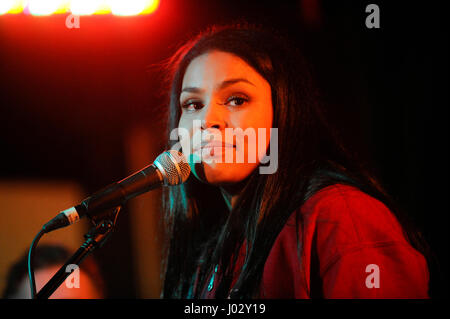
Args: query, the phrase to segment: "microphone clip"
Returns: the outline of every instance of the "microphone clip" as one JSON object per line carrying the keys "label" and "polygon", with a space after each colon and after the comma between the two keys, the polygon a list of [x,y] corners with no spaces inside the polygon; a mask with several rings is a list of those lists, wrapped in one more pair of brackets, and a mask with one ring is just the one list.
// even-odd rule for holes
{"label": "microphone clip", "polygon": [[122,206],[119,206],[103,210],[102,212],[88,217],[92,225],[97,226],[100,224],[104,223],[106,221],[111,221],[113,226],[117,225],[116,224],[119,213],[121,210]]}
{"label": "microphone clip", "polygon": [[122,206],[118,206],[113,209],[109,209],[102,214],[96,215],[96,218],[91,218],[93,226],[84,236],[86,240],[76,252],[58,271],[34,297],[32,292],[32,299],[48,299],[54,292],[65,280],[70,274],[70,273],[66,271],[68,265],[78,265],[94,250],[103,246],[114,230],[117,220],[118,215]]}

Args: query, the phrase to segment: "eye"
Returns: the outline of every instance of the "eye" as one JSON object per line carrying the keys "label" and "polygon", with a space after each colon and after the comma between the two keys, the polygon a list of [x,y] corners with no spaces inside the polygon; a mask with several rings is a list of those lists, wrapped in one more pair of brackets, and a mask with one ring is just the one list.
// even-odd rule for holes
{"label": "eye", "polygon": [[249,101],[249,98],[243,95],[235,95],[231,96],[227,99],[226,104],[230,105],[231,106],[240,106]]}
{"label": "eye", "polygon": [[200,109],[204,106],[202,104],[200,101],[196,100],[189,99],[181,104],[181,107],[185,110],[191,112],[196,111],[194,110]]}

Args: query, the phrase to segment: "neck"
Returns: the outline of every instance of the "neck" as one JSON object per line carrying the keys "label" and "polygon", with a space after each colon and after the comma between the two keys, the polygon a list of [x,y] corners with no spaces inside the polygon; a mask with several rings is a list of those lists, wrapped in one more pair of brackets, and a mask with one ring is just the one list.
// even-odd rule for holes
{"label": "neck", "polygon": [[227,185],[221,186],[220,188],[221,192],[230,211],[234,208],[239,196],[240,195],[242,190],[245,185],[245,180],[243,181],[238,183]]}
{"label": "neck", "polygon": [[235,205],[237,198],[238,195],[232,195],[228,193],[225,189],[221,187],[221,189],[220,187],[223,196],[230,212],[232,212],[231,211]]}

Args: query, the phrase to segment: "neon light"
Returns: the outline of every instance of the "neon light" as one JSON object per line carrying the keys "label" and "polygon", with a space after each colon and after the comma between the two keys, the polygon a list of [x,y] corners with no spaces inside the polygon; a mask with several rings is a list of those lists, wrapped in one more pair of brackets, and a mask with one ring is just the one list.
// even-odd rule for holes
{"label": "neon light", "polygon": [[157,10],[159,4],[159,0],[152,0],[148,2],[150,2],[144,11],[141,12],[141,14],[150,14]]}
{"label": "neon light", "polygon": [[95,14],[110,14],[111,12],[111,10],[109,4],[105,1],[101,2],[101,3],[97,9],[94,13]]}
{"label": "neon light", "polygon": [[64,4],[63,1],[59,0],[48,0],[44,1],[40,0],[29,0],[27,7],[31,15],[42,16],[49,15],[57,12],[61,10],[60,6]]}
{"label": "neon light", "polygon": [[150,14],[154,12],[159,6],[159,0],[0,0],[0,15],[7,14],[14,14],[21,13],[39,16],[43,16],[55,14],[62,14],[71,12],[76,15],[111,14],[119,16],[128,16]]}
{"label": "neon light", "polygon": [[136,15],[144,13],[146,10],[150,10],[154,5],[155,7],[158,5],[157,0],[129,0],[125,1],[121,0],[110,0],[111,11],[114,15],[123,16]]}
{"label": "neon light", "polygon": [[15,1],[9,0],[5,0],[4,2],[0,2],[0,14],[4,14],[9,12],[12,8],[15,3]]}
{"label": "neon light", "polygon": [[78,15],[89,15],[94,14],[103,4],[104,6],[104,1],[100,0],[72,0],[70,4],[70,10],[73,14]]}
{"label": "neon light", "polygon": [[52,13],[54,14],[61,14],[65,13],[69,11],[71,1],[69,0],[60,0],[60,3],[58,7],[55,12]]}
{"label": "neon light", "polygon": [[4,0],[0,1],[0,15],[8,13],[11,14],[15,14],[20,13],[24,10],[25,6],[25,0]]}

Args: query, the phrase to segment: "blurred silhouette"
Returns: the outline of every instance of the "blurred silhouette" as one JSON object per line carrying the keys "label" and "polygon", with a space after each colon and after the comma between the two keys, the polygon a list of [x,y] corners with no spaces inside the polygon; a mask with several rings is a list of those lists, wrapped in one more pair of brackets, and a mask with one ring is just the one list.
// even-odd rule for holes
{"label": "blurred silhouette", "polygon": [[[64,283],[50,296],[50,299],[101,299],[105,297],[104,284],[99,268],[94,259],[90,256],[85,259],[79,266],[79,286],[74,284],[75,280],[68,277]],[[39,291],[65,263],[73,254],[64,247],[59,245],[43,244],[36,248],[34,264],[36,285],[36,290]],[[28,273],[28,250],[18,261],[11,266],[7,276],[7,283],[2,298],[13,299],[30,299],[31,297]],[[67,285],[68,280],[71,284]]]}

